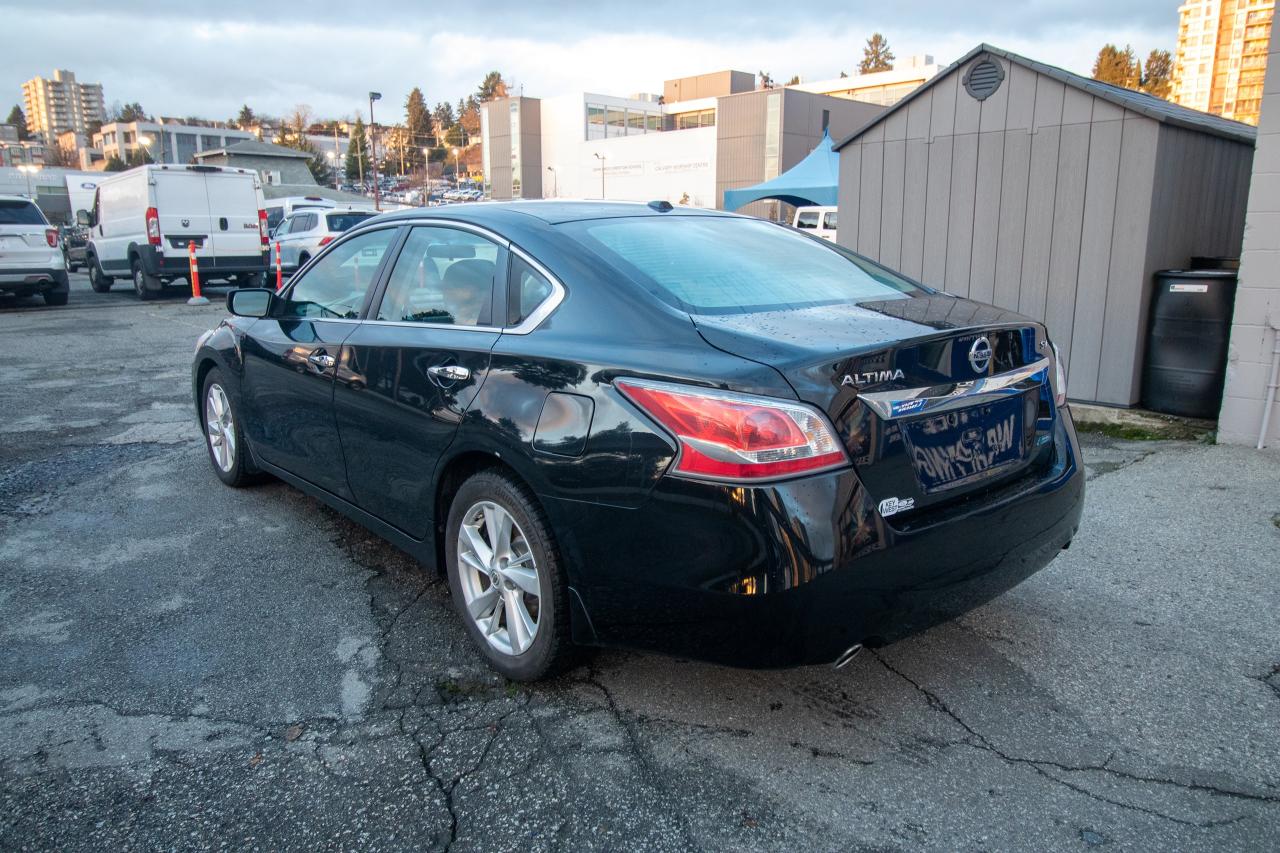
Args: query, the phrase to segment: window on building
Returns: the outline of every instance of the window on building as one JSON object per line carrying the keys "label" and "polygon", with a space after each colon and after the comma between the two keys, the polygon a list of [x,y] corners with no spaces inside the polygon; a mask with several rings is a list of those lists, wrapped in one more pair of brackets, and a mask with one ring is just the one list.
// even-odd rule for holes
{"label": "window on building", "polygon": [[638,134],[644,132],[644,112],[633,110],[628,110],[626,120],[629,135],[634,132]]}
{"label": "window on building", "polygon": [[619,108],[608,108],[606,116],[608,131],[607,135],[611,137],[618,136],[624,136],[626,133],[626,113],[625,109]]}
{"label": "window on building", "polygon": [[645,120],[647,132],[657,132],[662,130],[662,117],[660,113],[645,113]]}
{"label": "window on building", "polygon": [[603,139],[606,135],[606,108],[599,104],[586,104],[587,122],[586,139]]}

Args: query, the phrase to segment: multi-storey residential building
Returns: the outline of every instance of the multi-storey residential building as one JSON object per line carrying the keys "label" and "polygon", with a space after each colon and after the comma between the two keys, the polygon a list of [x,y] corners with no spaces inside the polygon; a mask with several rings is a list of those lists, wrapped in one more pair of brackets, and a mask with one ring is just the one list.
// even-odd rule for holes
{"label": "multi-storey residential building", "polygon": [[256,138],[253,133],[227,127],[189,125],[167,121],[163,124],[146,121],[131,122],[113,122],[102,126],[101,130],[92,137],[93,148],[100,150],[105,158],[116,157],[125,162],[141,148],[147,148],[151,162],[182,164],[190,163],[197,152],[223,148],[238,141]]}
{"label": "multi-storey residential building", "polygon": [[1173,77],[1172,100],[1181,105],[1256,125],[1259,116],[1275,0],[1188,0],[1179,8],[1179,35]]}
{"label": "multi-storey residential building", "polygon": [[91,124],[105,121],[105,110],[102,86],[97,83],[79,83],[72,72],[65,70],[56,70],[52,79],[37,77],[28,80],[23,86],[27,129],[33,134],[38,134],[43,141],[50,144],[63,132],[72,131],[83,134],[89,132]]}

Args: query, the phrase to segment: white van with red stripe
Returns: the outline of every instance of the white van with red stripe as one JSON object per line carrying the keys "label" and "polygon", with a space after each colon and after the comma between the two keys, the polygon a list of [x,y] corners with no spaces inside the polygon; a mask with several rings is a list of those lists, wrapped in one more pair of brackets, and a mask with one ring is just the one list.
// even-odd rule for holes
{"label": "white van with red stripe", "polygon": [[241,286],[260,286],[265,282],[268,254],[268,234],[263,192],[258,174],[246,169],[196,165],[144,165],[102,180],[95,193],[93,211],[78,211],[77,220],[91,230],[85,257],[92,287],[100,293],[109,290],[115,278],[130,278],[140,299],[152,299],[161,293],[163,286],[177,279],[188,280],[190,247],[194,245],[202,282],[222,280]]}

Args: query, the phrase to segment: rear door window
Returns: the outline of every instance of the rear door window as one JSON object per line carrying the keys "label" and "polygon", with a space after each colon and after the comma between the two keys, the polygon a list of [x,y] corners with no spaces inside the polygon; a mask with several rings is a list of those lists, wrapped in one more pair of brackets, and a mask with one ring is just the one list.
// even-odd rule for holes
{"label": "rear door window", "polygon": [[798,214],[796,220],[796,227],[802,229],[815,229],[818,227],[819,215],[817,211],[805,211]]}
{"label": "rear door window", "polygon": [[343,232],[376,215],[372,213],[354,212],[336,213],[327,214],[327,227],[330,232]]}
{"label": "rear door window", "polygon": [[377,320],[464,326],[493,326],[494,285],[500,248],[496,243],[471,232],[440,226],[419,226],[412,229],[395,263],[376,315]]}
{"label": "rear door window", "polygon": [[831,212],[827,212],[824,216],[824,228],[832,231],[837,230],[838,212],[833,211]]}

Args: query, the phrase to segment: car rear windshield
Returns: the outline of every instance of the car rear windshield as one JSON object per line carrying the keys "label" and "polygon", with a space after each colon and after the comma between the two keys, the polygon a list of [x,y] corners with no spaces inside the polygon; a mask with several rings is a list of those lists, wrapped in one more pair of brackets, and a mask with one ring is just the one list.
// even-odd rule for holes
{"label": "car rear windshield", "polygon": [[904,297],[920,291],[920,287],[844,249],[771,223],[747,218],[676,216],[584,220],[565,224],[589,248],[669,304],[694,314],[732,314]]}
{"label": "car rear windshield", "polygon": [[17,200],[0,200],[0,225],[47,225],[47,222],[39,208],[32,202]]}
{"label": "car rear windshield", "polygon": [[372,213],[336,213],[327,215],[328,230],[334,232],[343,232],[375,215]]}

